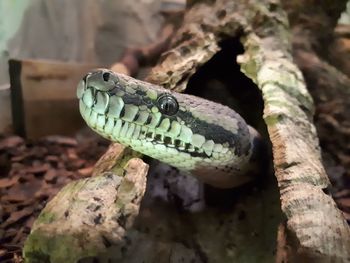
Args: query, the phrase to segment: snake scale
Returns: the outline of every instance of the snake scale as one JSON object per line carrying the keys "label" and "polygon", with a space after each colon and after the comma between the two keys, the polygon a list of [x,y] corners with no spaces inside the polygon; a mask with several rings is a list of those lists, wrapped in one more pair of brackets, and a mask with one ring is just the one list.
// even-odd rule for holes
{"label": "snake scale", "polygon": [[80,112],[83,118],[92,129],[107,139],[118,142],[144,154],[175,167],[180,170],[189,172],[204,182],[218,188],[231,188],[247,182],[257,172],[258,152],[258,145],[261,140],[259,135],[253,128],[248,125],[240,115],[228,107],[205,99],[186,94],[182,94],[105,69],[99,69],[89,73],[79,82],[77,90]]}

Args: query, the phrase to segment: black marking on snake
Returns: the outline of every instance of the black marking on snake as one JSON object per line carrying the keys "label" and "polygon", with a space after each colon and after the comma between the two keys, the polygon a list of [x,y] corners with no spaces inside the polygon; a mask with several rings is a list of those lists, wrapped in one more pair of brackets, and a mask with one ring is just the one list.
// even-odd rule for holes
{"label": "black marking on snake", "polygon": [[104,115],[105,119],[105,122],[102,129],[105,130],[106,125],[108,120],[108,116],[106,115]]}
{"label": "black marking on snake", "polygon": [[149,97],[146,96],[142,97],[142,99],[144,103],[144,105],[146,105],[149,109],[153,107],[154,105],[153,101],[149,98]]}
{"label": "black marking on snake", "polygon": [[93,100],[93,105],[90,107],[93,108],[97,102],[97,93],[96,89],[93,88],[95,87],[88,86],[87,89],[90,89],[92,94]]}
{"label": "black marking on snake", "polygon": [[147,97],[145,92],[143,92],[136,90],[136,93],[134,94],[128,93],[123,86],[117,85],[111,90],[106,92],[110,97],[115,96],[119,96],[115,94],[120,90],[124,92],[125,94],[122,96],[120,96],[125,104],[132,104],[136,106],[140,106],[142,105],[147,106],[150,110],[154,105],[154,104],[151,99],[150,99]]}
{"label": "black marking on snake", "polygon": [[167,136],[164,138],[164,142],[167,146],[167,144],[171,144],[172,139],[170,139],[172,138]]}
{"label": "black marking on snake", "polygon": [[153,134],[153,132],[149,132],[145,135],[147,136],[145,137],[152,138]]}
{"label": "black marking on snake", "polygon": [[162,142],[163,143],[161,134],[156,134],[154,139],[157,141]]}
{"label": "black marking on snake", "polygon": [[181,140],[176,139],[175,142],[175,147],[179,147],[181,143]]}
{"label": "black marking on snake", "polygon": [[189,152],[185,149],[181,149],[177,148],[175,149],[180,153],[186,153],[190,155],[192,157],[208,158],[211,157],[209,156],[205,153],[204,152],[200,153],[196,152]]}
{"label": "black marking on snake", "polygon": [[[172,127],[171,123],[166,130],[165,132],[169,132],[171,129],[171,125]],[[162,122],[162,119],[161,120]]]}
{"label": "black marking on snake", "polygon": [[[177,117],[184,121],[186,126],[190,128],[194,134],[199,134],[204,136],[208,140],[212,140],[216,143],[221,144],[228,143],[234,150],[235,155],[240,156],[244,154],[247,155],[249,154],[250,144],[248,130],[249,129],[245,129],[245,125],[242,121],[238,121],[238,128],[237,135],[233,134],[233,132],[227,130],[221,126],[216,124],[208,123],[194,117],[191,112],[179,110],[177,114],[173,116],[161,116],[160,123],[166,118],[170,118],[170,122],[177,121]],[[175,141],[175,147],[179,147],[179,142]],[[170,124],[169,131],[171,128]]]}
{"label": "black marking on snake", "polygon": [[219,125],[203,121],[193,116],[191,112],[183,111],[180,110],[176,115],[178,117],[191,129],[194,134],[200,134],[204,136],[208,140],[212,140],[216,143],[221,144],[228,143],[234,150],[235,155],[240,156],[244,154],[246,155],[249,153],[250,145],[248,130],[249,129],[245,129],[245,123],[238,121],[238,128],[237,135]]}
{"label": "black marking on snake", "polygon": [[136,90],[136,94],[142,97],[143,97],[147,96],[146,92],[140,89],[140,88],[139,86]]}
{"label": "black marking on snake", "polygon": [[140,114],[139,111],[138,111],[135,116],[133,121],[135,121],[139,118]]}
{"label": "black marking on snake", "polygon": [[210,156],[209,157],[206,153],[202,152],[204,153],[193,152],[189,152],[190,156],[193,157],[194,157],[209,158]]}
{"label": "black marking on snake", "polygon": [[84,86],[86,86],[87,81],[87,77],[91,74],[88,74],[84,76],[82,80],[84,81]]}
{"label": "black marking on snake", "polygon": [[125,111],[125,107],[122,107],[120,114],[120,117],[118,118],[120,118],[124,117]]}
{"label": "black marking on snake", "polygon": [[124,103],[128,104],[132,104],[138,106],[144,105],[145,106],[150,109],[154,106],[155,106],[155,104],[149,97],[148,98],[146,93],[142,91],[136,90],[135,94],[127,93],[129,92],[125,91],[125,95],[122,96]]}
{"label": "black marking on snake", "polygon": [[145,125],[149,125],[150,124],[152,120],[152,117],[153,116],[149,115],[145,123]]}
{"label": "black marking on snake", "polygon": [[120,90],[125,92],[125,88],[123,86],[116,84],[113,89],[110,90],[106,92],[109,96],[115,96],[116,93]]}
{"label": "black marking on snake", "polygon": [[125,104],[131,104],[137,106],[145,105],[144,104],[144,103],[141,97],[135,95],[129,94],[121,96],[122,99]]}

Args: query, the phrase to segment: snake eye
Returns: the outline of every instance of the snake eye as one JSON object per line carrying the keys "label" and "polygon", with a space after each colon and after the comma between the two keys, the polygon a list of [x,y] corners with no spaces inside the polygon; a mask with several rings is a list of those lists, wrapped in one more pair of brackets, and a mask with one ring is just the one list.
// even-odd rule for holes
{"label": "snake eye", "polygon": [[168,94],[164,94],[160,96],[157,101],[159,111],[162,113],[170,116],[176,114],[178,110],[179,106],[177,101],[172,95]]}

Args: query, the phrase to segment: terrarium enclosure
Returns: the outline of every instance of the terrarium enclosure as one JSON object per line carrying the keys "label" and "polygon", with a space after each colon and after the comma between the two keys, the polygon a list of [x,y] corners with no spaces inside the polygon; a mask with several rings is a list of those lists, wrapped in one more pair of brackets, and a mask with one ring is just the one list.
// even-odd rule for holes
{"label": "terrarium enclosure", "polygon": [[[140,0],[134,1],[120,0],[96,1],[2,0],[0,6],[0,262],[350,262],[350,35],[349,2],[344,0],[333,1],[223,0]],[[252,127],[249,134],[261,134],[249,143],[255,153],[248,162],[248,181],[236,187],[218,187],[219,170],[204,171],[205,176],[190,170],[184,171],[158,160],[169,150],[167,143],[158,148],[157,159],[138,152],[120,142],[104,139],[87,125],[79,111],[77,86],[82,77],[87,84],[87,73],[97,68],[104,68],[148,82],[151,91],[143,92],[151,97],[153,84],[178,93],[189,94],[230,107]],[[209,134],[214,141],[220,130],[217,126],[232,127],[227,111],[221,110],[198,133]],[[196,100],[189,100],[186,116],[193,128],[202,116],[188,113],[198,106]],[[236,155],[241,156],[239,142],[247,137],[231,129]],[[142,82],[131,81],[128,91],[143,86]],[[192,135],[194,146],[204,136]],[[174,145],[179,152],[189,150],[185,147]],[[107,82],[111,78],[109,74],[102,77]],[[188,158],[203,156],[196,152]],[[216,111],[210,105],[205,111]]]}

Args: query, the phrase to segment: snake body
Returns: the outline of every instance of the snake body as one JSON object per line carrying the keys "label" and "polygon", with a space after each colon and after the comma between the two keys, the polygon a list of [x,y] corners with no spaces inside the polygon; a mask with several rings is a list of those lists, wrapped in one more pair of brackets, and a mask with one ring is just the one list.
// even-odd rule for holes
{"label": "snake body", "polygon": [[252,170],[256,169],[256,141],[260,140],[258,133],[246,123],[240,115],[228,107],[205,99],[186,94],[178,93],[105,69],[99,69],[88,74],[78,83],[77,93],[81,115],[88,125],[95,131],[104,137],[132,148],[137,151],[194,175],[206,183],[216,187],[228,188],[240,185],[251,179]]}

